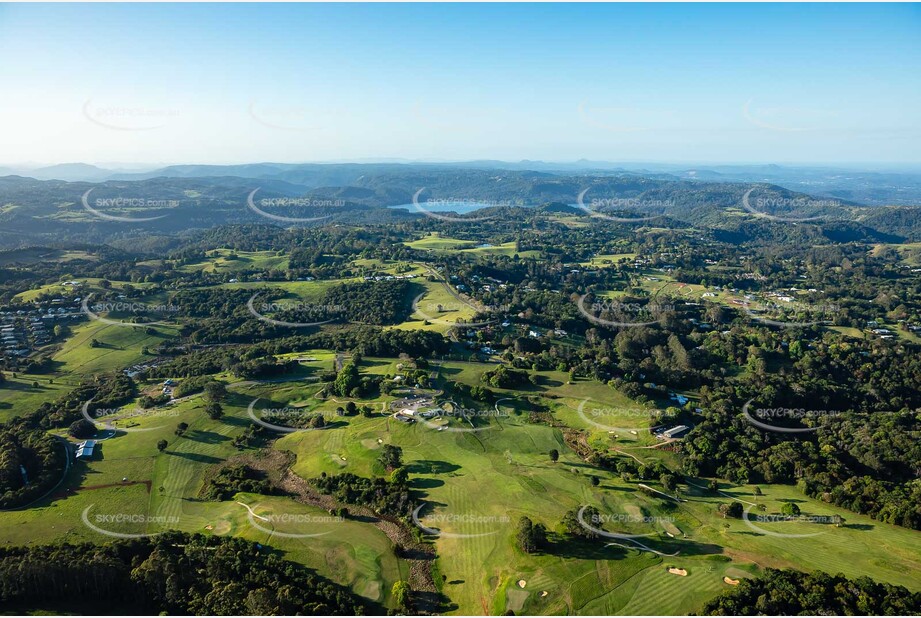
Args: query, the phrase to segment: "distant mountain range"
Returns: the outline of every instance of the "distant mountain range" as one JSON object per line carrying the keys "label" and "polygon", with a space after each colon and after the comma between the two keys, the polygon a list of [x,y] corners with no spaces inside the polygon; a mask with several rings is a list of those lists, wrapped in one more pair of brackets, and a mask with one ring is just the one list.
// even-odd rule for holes
{"label": "distant mountain range", "polygon": [[[422,217],[417,208],[395,209],[391,206],[412,204],[414,196],[423,209],[427,203],[449,208],[452,202],[473,202],[502,210],[553,206],[552,212],[590,215],[583,209],[567,209],[581,198],[585,209],[610,218],[656,217],[655,225],[720,229],[748,240],[767,226],[788,226],[792,220],[824,229],[830,238],[880,241],[921,240],[921,208],[868,206],[858,200],[834,198],[793,190],[772,183],[725,179],[736,171],[725,169],[720,182],[671,174],[624,171],[577,172],[483,168],[473,165],[376,163],[372,164],[285,164],[261,163],[235,166],[173,166],[146,173],[118,173],[102,181],[41,180],[15,175],[0,177],[0,248],[55,242],[107,242],[150,235],[172,235],[229,224],[314,225],[319,223],[374,224]],[[43,174],[60,172],[98,174],[106,170],[75,164],[43,169]]]}
{"label": "distant mountain range", "polygon": [[851,201],[867,205],[921,205],[921,168],[862,170],[840,167],[761,165],[712,165],[692,166],[677,164],[623,163],[583,160],[572,162],[519,161],[511,162],[488,160],[456,162],[423,162],[395,160],[373,162],[288,164],[268,162],[236,165],[175,165],[142,170],[107,169],[82,163],[71,163],[35,168],[0,168],[0,175],[20,175],[42,180],[61,180],[73,182],[102,182],[110,180],[141,180],[161,177],[192,178],[229,176],[267,181],[281,181],[307,190],[319,187],[352,185],[362,176],[438,170],[476,170],[531,171],[562,175],[614,175],[633,174],[655,179],[706,182],[768,183],[813,195]]}

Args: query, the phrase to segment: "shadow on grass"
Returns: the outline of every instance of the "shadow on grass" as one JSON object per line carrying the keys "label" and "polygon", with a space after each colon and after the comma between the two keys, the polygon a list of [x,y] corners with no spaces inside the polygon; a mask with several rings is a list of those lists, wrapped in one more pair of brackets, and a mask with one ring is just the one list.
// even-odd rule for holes
{"label": "shadow on grass", "polygon": [[555,534],[550,534],[546,544],[542,546],[537,553],[561,558],[578,559],[603,560],[619,559],[626,558],[628,550],[618,547],[608,547],[609,539],[598,538],[594,539],[587,539]]}
{"label": "shadow on grass", "polygon": [[[542,553],[564,558],[605,560],[626,558],[632,550],[644,553],[652,553],[636,545],[628,539],[621,540],[614,538],[600,537],[589,539],[556,534],[551,534],[548,538],[548,545],[542,548]],[[636,539],[643,545],[663,553],[673,553],[678,552],[678,556],[691,556],[718,555],[723,553],[723,547],[709,543],[700,543],[684,540],[667,539],[652,536]]]}
{"label": "shadow on grass", "polygon": [[206,444],[219,444],[231,440],[231,438],[225,435],[216,432],[210,431],[192,430],[185,433],[183,437],[189,440]]}
{"label": "shadow on grass", "polygon": [[409,485],[412,489],[421,490],[434,489],[432,488],[441,487],[445,485],[444,481],[438,479],[420,478],[410,479]]}
{"label": "shadow on grass", "polygon": [[454,472],[460,469],[460,466],[445,461],[435,460],[416,460],[406,466],[408,472],[412,474],[444,474]]}
{"label": "shadow on grass", "polygon": [[415,591],[413,594],[413,605],[418,611],[430,614],[442,614],[459,609],[459,606],[442,593],[436,592]]}
{"label": "shadow on grass", "polygon": [[234,427],[249,427],[253,423],[253,419],[245,417],[236,416],[232,416],[228,414],[223,415],[220,421],[226,425],[230,425]]}
{"label": "shadow on grass", "polygon": [[563,385],[562,381],[550,378],[546,376],[540,374],[536,374],[537,384],[540,386],[549,388],[554,387],[559,387]]}
{"label": "shadow on grass", "polygon": [[214,464],[223,462],[223,459],[204,454],[173,451],[165,451],[166,454],[180,457],[200,463],[210,464]]}

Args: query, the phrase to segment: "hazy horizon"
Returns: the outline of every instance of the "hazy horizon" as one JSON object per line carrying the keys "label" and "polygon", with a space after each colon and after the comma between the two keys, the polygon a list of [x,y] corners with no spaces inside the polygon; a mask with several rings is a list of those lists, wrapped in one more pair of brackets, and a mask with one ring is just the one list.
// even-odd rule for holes
{"label": "hazy horizon", "polygon": [[440,162],[481,160],[620,161],[698,165],[765,164],[863,167],[919,164],[921,89],[921,9],[916,5],[429,5],[174,5],[0,5],[0,76],[9,94],[0,104],[3,162],[89,163],[121,161],[121,165],[234,164],[249,162],[331,162],[391,159]]}
{"label": "hazy horizon", "polygon": [[616,167],[633,168],[648,166],[663,168],[687,169],[695,167],[706,168],[736,167],[747,168],[774,166],[783,168],[822,169],[835,169],[868,172],[921,171],[921,162],[812,162],[744,161],[674,161],[670,160],[626,161],[591,160],[587,159],[573,160],[546,160],[527,158],[515,160],[507,159],[410,159],[381,157],[375,158],[334,160],[284,161],[280,160],[238,161],[224,163],[210,162],[167,162],[151,163],[110,161],[0,162],[0,169],[36,170],[74,165],[84,165],[115,172],[151,171],[169,167],[196,166],[295,165],[377,165],[384,164],[407,165],[464,165],[493,163],[524,166],[531,163],[547,166],[555,165],[588,170],[594,165],[602,165],[612,169]]}

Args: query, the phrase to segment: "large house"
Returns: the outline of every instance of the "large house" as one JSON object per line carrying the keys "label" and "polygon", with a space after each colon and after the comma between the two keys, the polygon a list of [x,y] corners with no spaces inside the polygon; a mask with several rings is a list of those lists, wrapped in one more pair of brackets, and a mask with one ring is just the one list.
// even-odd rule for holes
{"label": "large house", "polygon": [[690,428],[685,425],[680,425],[658,433],[655,435],[660,439],[666,440],[670,439],[674,439],[682,437]]}

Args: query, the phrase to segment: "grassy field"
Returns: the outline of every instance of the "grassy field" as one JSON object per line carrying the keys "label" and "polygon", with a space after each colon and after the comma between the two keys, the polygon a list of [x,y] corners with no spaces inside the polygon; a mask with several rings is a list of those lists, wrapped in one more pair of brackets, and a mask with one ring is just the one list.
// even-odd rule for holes
{"label": "grassy field", "polygon": [[476,312],[471,305],[458,301],[446,288],[446,284],[440,281],[429,281],[422,278],[414,279],[416,284],[424,287],[425,292],[416,305],[417,309],[404,321],[392,328],[446,332],[461,318],[470,321]]}
{"label": "grassy field", "polygon": [[85,251],[73,249],[58,249],[43,247],[30,247],[0,252],[0,266],[32,264],[40,262],[67,262],[79,260],[92,261],[99,261],[99,256]]}
{"label": "grassy field", "polygon": [[[387,604],[392,583],[406,577],[408,564],[395,557],[391,542],[374,526],[354,520],[330,521],[327,513],[284,497],[242,494],[221,503],[199,498],[206,475],[239,451],[231,442],[251,424],[246,409],[258,397],[258,408],[287,406],[324,414],[328,429],[280,435],[273,447],[296,455],[293,471],[305,478],[348,472],[368,477],[387,473],[376,459],[383,444],[401,445],[414,492],[427,504],[419,514],[422,524],[443,533],[431,538],[439,554],[438,571],[456,614],[500,614],[508,610],[536,614],[684,614],[697,612],[705,601],[728,587],[722,577],[749,577],[765,567],[788,567],[872,578],[921,590],[921,539],[917,532],[883,524],[806,497],[794,487],[778,486],[722,486],[722,495],[683,485],[681,503],[645,492],[636,482],[586,464],[567,445],[561,428],[530,421],[528,414],[540,407],[550,410],[556,422],[585,431],[592,447],[650,463],[662,459],[674,467],[678,455],[658,449],[647,428],[656,423],[650,411],[611,387],[556,371],[536,372],[536,382],[514,390],[496,389],[498,412],[471,433],[462,421],[404,424],[383,413],[398,394],[355,401],[375,409],[373,416],[338,417],[335,410],[349,399],[319,398],[317,376],[334,368],[335,353],[309,349],[279,357],[301,361],[294,381],[232,384],[223,419],[208,419],[200,395],[180,402],[162,414],[140,419],[133,430],[104,440],[94,460],[76,463],[57,494],[24,511],[0,512],[0,545],[109,539],[89,524],[120,534],[152,534],[169,527],[193,532],[240,536],[270,547],[369,598]],[[176,334],[175,328],[156,327],[151,336],[144,329],[90,322],[79,326],[52,359],[57,362],[53,376],[20,376],[0,391],[0,421],[65,393],[82,376],[118,370],[145,358],[141,350]],[[606,530],[648,536],[640,540],[653,549],[677,556],[658,556],[631,543],[604,538],[579,542],[564,539],[560,523],[567,511],[591,504],[612,518]],[[415,279],[426,290],[419,307],[435,321],[417,313],[395,328],[427,328],[444,332],[457,317],[471,317],[441,283]],[[777,515],[785,502],[795,501],[806,516],[845,515],[846,526],[798,521],[759,522],[756,527],[718,515],[718,505],[735,499],[765,508],[752,514]],[[456,382],[475,386],[494,364],[440,360],[430,367],[447,401]],[[515,522],[524,514],[551,529],[551,546],[539,554],[524,554],[515,546]],[[650,296],[676,294],[696,299],[707,290],[699,285],[680,286],[662,273],[640,276]],[[319,299],[333,281],[272,283],[304,299]],[[379,375],[400,373],[398,358],[365,358],[361,362],[362,373]],[[466,241],[430,236],[418,241],[436,250],[456,250]],[[369,270],[396,268],[395,262],[364,260],[354,266]],[[173,434],[179,421],[190,425],[183,437]],[[259,282],[225,286],[257,288],[267,284]],[[164,453],[156,449],[160,438],[170,442]],[[686,577],[668,572],[668,566],[684,569]],[[722,293],[711,301],[728,302],[732,295]],[[549,458],[552,449],[560,451],[559,462]],[[274,254],[247,259],[285,259]],[[138,515],[121,522],[117,515]],[[431,311],[439,303],[449,311]],[[485,413],[496,409],[479,404]]]}
{"label": "grassy field", "polygon": [[355,269],[366,272],[370,275],[374,274],[381,275],[405,275],[410,274],[420,276],[425,274],[426,270],[422,265],[411,262],[377,259],[367,258],[369,259],[358,259],[354,260],[349,264]]}
{"label": "grassy field", "polygon": [[483,244],[473,241],[469,241],[442,236],[436,231],[420,239],[405,243],[415,249],[431,251],[461,251],[467,253],[489,255],[501,255],[512,256],[516,254],[523,258],[535,258],[540,257],[540,252],[532,250],[516,252],[514,241],[505,243],[499,245]]}
{"label": "grassy field", "polygon": [[44,402],[54,400],[70,391],[75,384],[69,379],[55,379],[46,375],[33,375],[17,373],[15,378],[9,373],[5,374],[6,380],[0,389],[0,423],[6,422],[12,418],[33,412]]}
{"label": "grassy field", "polygon": [[285,290],[289,294],[305,301],[319,301],[329,288],[344,282],[354,281],[358,279],[340,279],[338,280],[308,281],[268,281],[227,283],[217,286],[223,289],[247,289],[256,290],[270,288]]}
{"label": "grassy field", "polygon": [[199,262],[184,265],[178,269],[185,272],[201,272],[214,273],[227,272],[231,273],[247,271],[280,270],[287,270],[289,266],[289,260],[287,256],[274,251],[258,251],[254,252],[240,251],[232,251],[228,249],[218,249],[208,252],[206,258]]}
{"label": "grassy field", "polygon": [[[406,576],[407,565],[395,556],[389,539],[376,528],[352,520],[334,521],[326,513],[284,497],[238,494],[234,500],[223,502],[204,501],[198,498],[206,474],[216,465],[239,452],[231,443],[249,424],[246,409],[252,398],[249,394],[233,394],[225,405],[225,417],[214,421],[204,414],[202,398],[197,396],[165,409],[159,414],[140,418],[131,430],[103,440],[93,460],[76,462],[66,482],[56,495],[27,510],[0,513],[0,545],[90,540],[103,543],[111,538],[86,524],[117,534],[153,534],[167,528],[204,533],[239,536],[279,549],[286,557],[299,562],[373,600],[387,602],[393,582]],[[253,525],[246,508],[236,501],[249,505],[257,515],[270,519]],[[181,438],[173,433],[179,422],[189,423],[189,428]],[[161,438],[170,442],[164,453],[158,452],[156,445]],[[270,393],[274,386],[268,385],[264,387]]]}
{"label": "grassy field", "polygon": [[[148,334],[145,328],[108,324],[98,321],[92,321],[73,327],[73,334],[52,357],[56,364],[56,370],[61,374],[73,376],[81,376],[119,370],[148,358],[142,352],[144,346],[154,347],[167,338],[174,337],[178,329],[171,326],[157,326],[152,328],[156,334]],[[91,343],[94,339],[101,344],[97,347],[92,347]]]}
{"label": "grassy field", "polygon": [[[101,293],[106,290],[100,285],[103,280],[99,278],[88,278],[82,277],[71,280],[80,282],[80,286],[66,286],[61,282],[49,284],[17,294],[13,300],[17,302],[32,302],[42,295],[49,294],[64,298],[82,297],[92,293]],[[152,285],[148,283],[135,283],[120,281],[111,281],[110,290],[119,290],[128,284],[136,289],[143,289]]]}
{"label": "grassy field", "polygon": [[[449,533],[436,539],[440,571],[447,577],[445,591],[458,606],[457,613],[501,613],[507,609],[532,613],[688,613],[724,588],[723,575],[738,578],[767,565],[839,571],[853,577],[868,573],[880,580],[921,588],[911,574],[918,571],[921,546],[916,532],[882,524],[854,514],[846,514],[847,526],[839,528],[812,523],[785,522],[760,524],[768,533],[755,532],[739,520],[724,521],[717,513],[717,505],[731,499],[688,488],[680,506],[640,491],[636,483],[588,466],[567,448],[558,429],[526,422],[527,401],[500,403],[509,416],[493,420],[491,428],[473,433],[444,432],[420,423],[407,425],[382,415],[372,418],[352,417],[336,429],[287,435],[276,446],[299,454],[294,471],[307,478],[344,472],[367,476],[384,473],[376,459],[381,444],[400,444],[415,488],[431,506],[420,513],[422,524]],[[622,521],[608,528],[632,534],[652,533],[647,544],[666,553],[681,552],[675,558],[599,543],[561,543],[541,555],[523,555],[514,545],[514,523],[524,514],[557,530],[565,511],[586,504],[594,504],[605,514],[642,514],[645,519]],[[560,373],[547,372],[533,392],[556,397],[556,417],[570,425],[590,427],[576,411],[575,403],[589,393],[599,404],[615,409],[637,406],[605,385],[583,382],[568,385]],[[767,486],[758,500],[766,505],[766,514],[777,514],[783,501],[796,500],[805,514],[825,516],[842,512],[807,498],[791,487]],[[445,380],[473,383],[489,365],[445,362],[439,370]],[[630,440],[615,443],[646,462],[664,456],[654,449],[642,449],[650,440],[641,434]],[[375,373],[394,371],[394,361],[365,359]],[[753,488],[724,488],[744,500],[754,501]],[[803,538],[774,537],[769,532],[820,535]],[[688,570],[687,578],[667,573],[667,565]],[[553,448],[561,452],[560,461],[553,463],[546,454]],[[588,481],[590,473],[602,478],[597,488]],[[595,432],[607,439],[606,431]]]}
{"label": "grassy field", "polygon": [[[6,372],[7,381],[0,389],[0,422],[32,412],[45,402],[56,400],[76,386],[86,377],[99,374],[110,373],[152,357],[142,353],[145,346],[154,347],[165,339],[176,335],[176,328],[155,326],[155,334],[147,334],[143,328],[107,324],[97,321],[90,321],[72,327],[72,335],[52,355],[53,364],[49,373],[37,375],[17,373],[15,379],[12,372]],[[100,344],[95,348],[90,344],[94,339]]]}
{"label": "grassy field", "polygon": [[476,244],[475,242],[447,237],[442,236],[439,232],[433,232],[428,235],[420,239],[410,242],[404,244],[415,249],[424,250],[435,251],[456,250],[468,246],[472,247]]}
{"label": "grassy field", "polygon": [[511,257],[517,254],[522,258],[538,258],[542,255],[540,251],[534,250],[517,251],[515,240],[497,245],[485,244],[479,245],[475,247],[461,250],[462,252],[481,255],[502,255]]}
{"label": "grassy field", "polygon": [[618,253],[616,254],[599,254],[594,256],[591,260],[578,263],[582,266],[589,267],[601,267],[612,266],[622,261],[632,261],[639,255],[635,253]]}
{"label": "grassy field", "polygon": [[[452,582],[445,591],[459,605],[458,613],[501,612],[516,605],[531,613],[595,612],[630,613],[636,605],[651,613],[690,612],[722,587],[722,575],[729,566],[750,570],[754,564],[840,571],[854,578],[870,571],[875,578],[918,588],[912,574],[918,570],[919,541],[915,532],[873,522],[867,518],[849,514],[850,527],[832,529],[817,537],[790,539],[752,533],[741,521],[726,522],[717,515],[716,506],[727,498],[694,497],[675,510],[606,472],[587,469],[565,446],[557,430],[526,423],[519,418],[502,419],[500,428],[469,434],[438,432],[420,424],[408,426],[385,418],[350,419],[347,427],[329,431],[300,433],[281,439],[278,446],[300,454],[295,470],[305,478],[347,471],[362,475],[380,474],[375,455],[381,443],[401,444],[415,486],[435,508],[430,515],[443,518],[430,525],[423,516],[422,523],[454,534],[482,536],[437,539],[441,572]],[[632,507],[651,517],[665,517],[687,537],[675,542],[662,534],[667,529],[641,523],[621,526],[620,531],[636,534],[653,533],[652,546],[682,553],[678,557],[663,559],[643,552],[598,544],[582,547],[565,546],[535,557],[522,554],[514,546],[514,521],[525,514],[555,529],[566,510],[593,503],[606,513],[629,513]],[[769,487],[761,500],[776,514],[783,500],[795,499],[809,515],[830,515],[840,511],[807,499],[793,489]],[[810,534],[816,530],[817,524],[764,524],[783,533]],[[695,574],[687,579],[661,572],[667,561]],[[647,570],[642,588],[631,589],[633,575]],[[545,453],[554,447],[563,453],[559,462],[553,464]],[[668,590],[669,605],[665,608],[647,594],[662,595]],[[591,472],[603,478],[599,488],[592,488],[586,475]],[[477,523],[441,523],[447,517],[473,520]],[[714,562],[713,556],[730,556],[731,562]],[[523,590],[514,582],[527,581]]]}
{"label": "grassy field", "polygon": [[892,249],[899,252],[902,262],[910,266],[921,266],[921,243],[913,243],[891,244],[880,243],[873,246],[869,254],[875,257],[879,255],[886,249]]}

